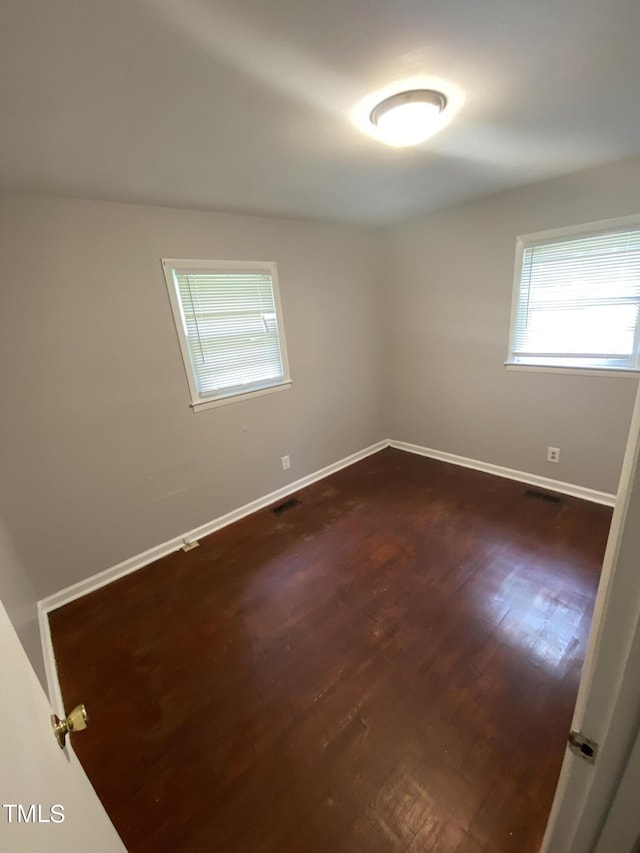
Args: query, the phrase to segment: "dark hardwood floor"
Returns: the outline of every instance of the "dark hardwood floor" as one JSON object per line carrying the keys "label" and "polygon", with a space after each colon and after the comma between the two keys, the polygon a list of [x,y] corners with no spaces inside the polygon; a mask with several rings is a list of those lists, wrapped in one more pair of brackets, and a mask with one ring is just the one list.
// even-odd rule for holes
{"label": "dark hardwood floor", "polygon": [[52,632],[66,708],[85,701],[91,717],[90,729],[74,737],[74,747],[129,851],[220,851],[226,853],[477,853],[534,853],[541,842],[562,760],[578,684],[611,514],[607,508],[563,496],[558,504],[525,495],[525,485],[394,450],[387,449],[297,493],[301,504],[278,516],[266,509],[206,538],[196,550],[169,556],[51,614]]}

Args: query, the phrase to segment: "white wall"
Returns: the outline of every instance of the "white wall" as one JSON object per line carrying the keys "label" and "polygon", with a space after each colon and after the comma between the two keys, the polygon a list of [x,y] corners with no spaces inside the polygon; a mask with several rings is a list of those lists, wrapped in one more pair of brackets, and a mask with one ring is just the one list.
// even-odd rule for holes
{"label": "white wall", "polygon": [[[43,597],[212,519],[383,438],[379,404],[377,332],[379,301],[378,241],[373,231],[356,227],[54,198],[7,195],[0,198],[0,253],[3,283],[0,289],[0,381],[4,396],[0,432],[0,464],[4,473],[0,508],[39,597]],[[161,257],[277,261],[293,389],[193,414],[160,262]],[[280,456],[291,454],[292,470],[282,473]]]}
{"label": "white wall", "polygon": [[[507,372],[504,366],[508,344],[516,236],[528,233],[637,213],[640,207],[640,159],[633,159],[540,183],[404,223],[387,231],[389,282],[384,313],[388,321],[385,393],[388,432],[393,438],[607,492],[616,492],[636,387],[636,379]],[[550,445],[562,448],[560,464],[546,463],[546,448]]]}
{"label": "white wall", "polygon": [[[12,194],[0,195],[0,380],[4,395],[0,429],[0,513],[32,588],[20,592],[22,604],[47,595],[206,522],[387,436],[609,492],[616,490],[636,383],[628,379],[509,373],[505,368],[516,235],[638,212],[640,160],[634,159],[541,183],[379,231],[351,226]],[[188,392],[159,259],[163,257],[277,260],[292,375],[292,390],[194,414],[188,406]],[[547,444],[562,448],[560,465],[545,463]],[[281,472],[280,456],[291,454],[292,470]]]}

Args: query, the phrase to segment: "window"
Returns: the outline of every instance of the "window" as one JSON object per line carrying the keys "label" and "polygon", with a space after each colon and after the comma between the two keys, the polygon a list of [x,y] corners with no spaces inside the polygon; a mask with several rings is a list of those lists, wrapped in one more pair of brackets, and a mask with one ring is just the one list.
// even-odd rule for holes
{"label": "window", "polygon": [[640,224],[636,217],[632,223],[628,219],[530,236],[518,239],[512,326],[507,364],[569,368],[583,368],[631,371],[640,369],[639,343],[640,265]]}
{"label": "window", "polygon": [[191,405],[196,410],[235,401],[241,396],[254,396],[288,388],[291,384],[288,368],[278,289],[275,263],[179,260],[162,261],[191,395]]}

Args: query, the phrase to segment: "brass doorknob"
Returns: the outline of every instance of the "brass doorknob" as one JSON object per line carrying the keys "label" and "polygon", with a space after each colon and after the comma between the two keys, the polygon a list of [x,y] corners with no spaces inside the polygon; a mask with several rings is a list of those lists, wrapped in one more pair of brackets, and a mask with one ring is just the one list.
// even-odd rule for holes
{"label": "brass doorknob", "polygon": [[80,704],[70,712],[66,719],[60,720],[56,714],[51,716],[51,724],[57,741],[61,749],[65,747],[66,737],[70,733],[86,729],[88,724],[89,720],[86,708],[84,704]]}

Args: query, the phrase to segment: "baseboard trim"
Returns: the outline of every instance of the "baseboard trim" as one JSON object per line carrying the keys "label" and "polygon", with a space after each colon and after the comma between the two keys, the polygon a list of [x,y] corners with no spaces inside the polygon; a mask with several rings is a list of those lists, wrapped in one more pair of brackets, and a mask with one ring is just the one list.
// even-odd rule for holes
{"label": "baseboard trim", "polygon": [[595,490],[585,487],[489,463],[401,441],[388,440],[388,446],[405,451],[501,477],[561,493],[611,507],[615,505],[616,495]]}
{"label": "baseboard trim", "polygon": [[46,614],[65,605],[114,581],[182,548],[184,542],[202,538],[243,518],[330,475],[387,447],[389,442],[384,440],[350,455],[213,520],[124,561],[47,597],[38,602],[38,613],[43,615],[40,623],[45,660],[45,666],[49,666],[43,628],[45,621],[48,632],[48,621]]}
{"label": "baseboard trim", "polygon": [[584,487],[429,448],[406,442],[386,439],[361,450],[194,529],[172,539],[38,601],[37,606],[38,617],[49,697],[53,709],[61,717],[64,712],[64,705],[60,688],[48,614],[61,607],[180,549],[186,541],[202,538],[251,514],[387,447],[393,448],[558,492],[613,507],[617,496]]}
{"label": "baseboard trim", "polygon": [[116,565],[57,592],[38,602],[39,619],[46,614],[180,549],[186,540],[200,539],[247,516],[291,494],[389,446],[401,450],[501,477],[522,482],[608,506],[615,506],[615,495],[525,472],[402,441],[386,439],[361,450],[194,529],[151,548]]}

